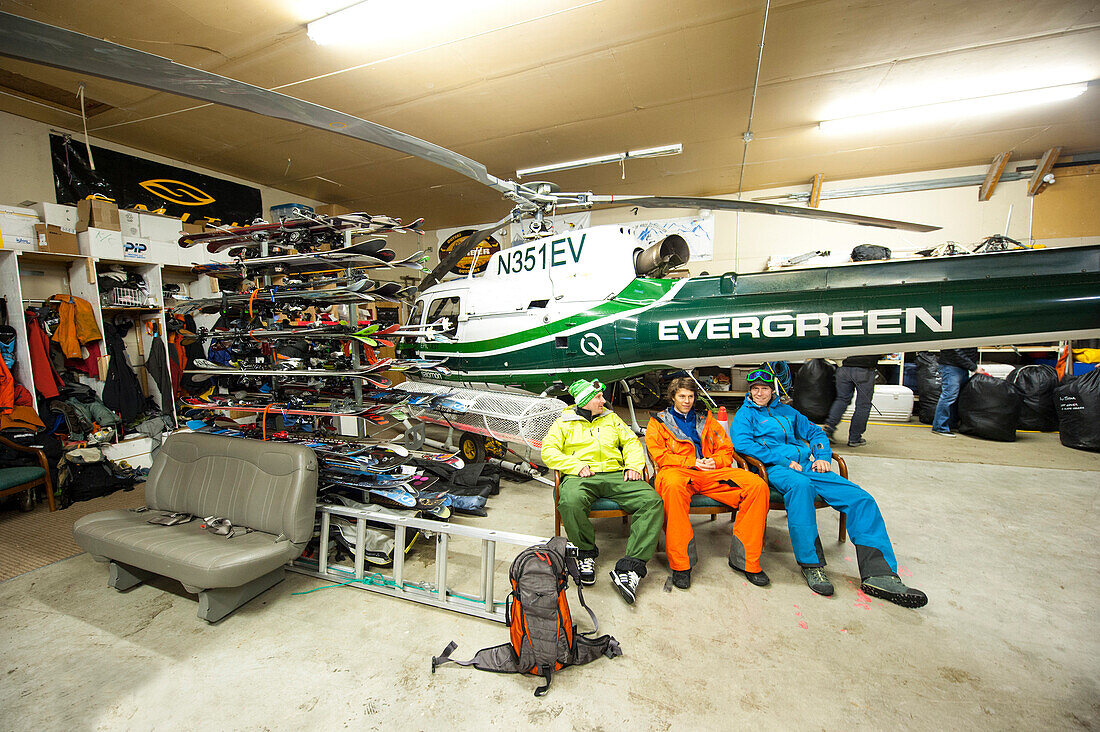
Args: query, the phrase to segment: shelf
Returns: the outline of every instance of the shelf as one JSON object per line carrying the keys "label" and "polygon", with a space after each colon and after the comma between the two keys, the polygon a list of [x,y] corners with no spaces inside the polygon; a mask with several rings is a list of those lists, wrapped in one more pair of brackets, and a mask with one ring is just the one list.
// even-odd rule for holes
{"label": "shelf", "polygon": [[983,347],[978,349],[980,353],[996,353],[1001,352],[1006,353],[1029,352],[1048,352],[1057,353],[1060,349],[1057,347],[1041,346],[1017,345],[1015,346]]}
{"label": "shelf", "polygon": [[101,306],[101,312],[121,312],[144,313],[157,313],[161,311],[161,308],[157,307],[137,307],[115,306]]}
{"label": "shelf", "polygon": [[162,266],[163,270],[175,274],[192,275],[193,265],[175,265],[167,264]]}
{"label": "shelf", "polygon": [[68,263],[76,261],[88,261],[90,258],[84,255],[79,255],[45,252],[30,250],[15,250],[20,260],[45,263]]}

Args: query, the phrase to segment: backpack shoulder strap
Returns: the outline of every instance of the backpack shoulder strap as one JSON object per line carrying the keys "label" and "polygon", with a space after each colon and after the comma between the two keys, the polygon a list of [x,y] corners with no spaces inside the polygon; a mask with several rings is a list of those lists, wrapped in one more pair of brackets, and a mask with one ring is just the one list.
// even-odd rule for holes
{"label": "backpack shoulder strap", "polygon": [[457,649],[457,644],[452,640],[438,656],[432,656],[432,673],[434,674],[437,667],[449,662],[462,666],[472,666],[480,670],[502,673],[519,673],[518,660],[510,642],[495,646],[484,648],[478,651],[473,658],[467,661],[459,661],[450,657],[451,653]]}
{"label": "backpack shoulder strap", "polygon": [[610,635],[606,635],[595,638],[591,638],[575,633],[575,646],[571,665],[582,665],[590,662],[602,656],[612,659],[622,655],[622,650],[617,640]]}

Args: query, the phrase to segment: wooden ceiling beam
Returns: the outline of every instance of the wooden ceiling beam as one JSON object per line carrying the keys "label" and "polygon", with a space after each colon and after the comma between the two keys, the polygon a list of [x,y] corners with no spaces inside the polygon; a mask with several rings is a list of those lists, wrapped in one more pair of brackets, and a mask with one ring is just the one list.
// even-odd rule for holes
{"label": "wooden ceiling beam", "polygon": [[986,177],[979,191],[979,201],[986,201],[990,200],[1011,156],[1011,151],[1007,151],[998,155],[993,159]]}
{"label": "wooden ceiling beam", "polygon": [[1050,184],[1045,180],[1050,173],[1062,151],[1062,147],[1055,147],[1046,151],[1041,159],[1029,181],[1028,196],[1034,196],[1041,192]]}
{"label": "wooden ceiling beam", "polygon": [[812,208],[818,208],[819,205],[821,189],[824,177],[822,173],[818,173],[813,177],[812,186],[808,203],[808,206]]}

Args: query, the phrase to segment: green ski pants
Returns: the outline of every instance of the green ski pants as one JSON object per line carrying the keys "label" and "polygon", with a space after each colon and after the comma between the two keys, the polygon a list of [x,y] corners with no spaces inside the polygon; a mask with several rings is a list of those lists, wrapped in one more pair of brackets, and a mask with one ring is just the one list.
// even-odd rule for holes
{"label": "green ski pants", "polygon": [[560,482],[558,508],[569,540],[582,551],[595,550],[595,530],[587,514],[596,498],[606,498],[614,501],[631,516],[630,532],[626,548],[626,556],[646,563],[654,554],[664,522],[663,502],[658,493],[645,480],[627,481],[620,472],[594,474],[586,478],[564,474]]}

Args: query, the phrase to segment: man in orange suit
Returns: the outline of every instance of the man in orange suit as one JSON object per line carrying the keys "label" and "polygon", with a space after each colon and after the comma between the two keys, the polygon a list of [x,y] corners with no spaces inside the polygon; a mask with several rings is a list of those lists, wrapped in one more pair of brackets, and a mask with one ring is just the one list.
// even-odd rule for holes
{"label": "man in orange suit", "polygon": [[769,503],[768,485],[753,473],[733,467],[733,448],[727,433],[712,415],[694,413],[697,386],[691,378],[676,378],[669,386],[667,397],[672,406],[651,418],[646,431],[646,443],[649,454],[658,469],[655,488],[663,499],[666,521],[666,554],[673,573],[673,584],[682,590],[690,587],[694,536],[689,516],[690,501],[693,494],[702,494],[737,510],[728,562],[731,568],[744,575],[752,585],[765,586],[771,582],[759,564]]}

